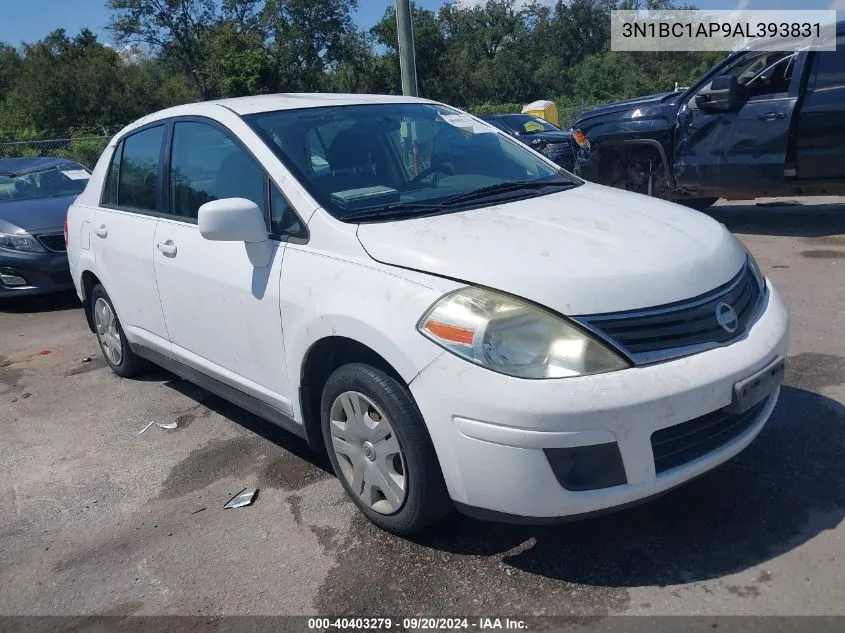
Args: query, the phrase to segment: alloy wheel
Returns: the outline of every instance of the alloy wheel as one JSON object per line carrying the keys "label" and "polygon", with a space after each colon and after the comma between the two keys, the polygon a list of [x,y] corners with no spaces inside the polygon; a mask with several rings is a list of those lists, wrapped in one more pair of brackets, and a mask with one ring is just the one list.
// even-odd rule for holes
{"label": "alloy wheel", "polygon": [[102,348],[109,361],[114,365],[120,365],[123,355],[122,348],[122,344],[117,324],[117,320],[110,305],[103,297],[97,299],[94,308],[94,315],[95,327],[98,338]]}

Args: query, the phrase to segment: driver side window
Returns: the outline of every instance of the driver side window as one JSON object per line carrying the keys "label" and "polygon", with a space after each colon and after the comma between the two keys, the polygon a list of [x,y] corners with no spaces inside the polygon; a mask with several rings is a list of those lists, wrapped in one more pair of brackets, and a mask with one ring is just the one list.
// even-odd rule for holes
{"label": "driver side window", "polygon": [[[720,76],[733,76],[737,78],[738,85],[744,88],[746,99],[751,100],[763,99],[776,95],[783,95],[788,93],[797,53],[793,52],[771,51],[741,58],[734,65],[720,73]],[[708,90],[712,84],[708,83],[699,90],[699,94]],[[695,99],[691,99],[689,107],[696,108]]]}
{"label": "driver side window", "polygon": [[788,93],[789,85],[794,67],[797,53],[791,52],[771,52],[763,55],[754,62],[751,67],[738,76],[738,83],[745,86],[749,100],[757,97]]}

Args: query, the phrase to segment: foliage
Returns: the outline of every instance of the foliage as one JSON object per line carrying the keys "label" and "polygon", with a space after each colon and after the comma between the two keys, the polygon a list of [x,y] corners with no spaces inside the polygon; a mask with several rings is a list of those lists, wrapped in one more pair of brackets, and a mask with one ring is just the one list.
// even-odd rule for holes
{"label": "foliage", "polygon": [[6,82],[6,90],[0,90],[0,139],[16,130],[15,138],[26,137],[26,130],[36,130],[43,134],[55,131],[61,136],[81,126],[101,128],[124,124],[157,109],[196,98],[196,93],[183,77],[166,72],[159,60],[149,58],[130,65],[114,50],[99,43],[90,31],[84,30],[72,39],[60,28],[35,44],[25,44],[19,53],[9,47],[0,47],[0,82]]}
{"label": "foliage", "polygon": [[[111,28],[118,49],[103,45],[88,29],[71,38],[60,28],[37,42],[16,47],[0,43],[0,141],[50,134],[65,136],[81,127],[110,129],[167,106],[202,99],[280,92],[321,91],[401,93],[395,14],[392,1],[377,24],[365,32],[355,26],[353,18],[358,0],[107,0],[112,12]],[[487,0],[482,4],[447,2],[437,11],[414,7],[413,14],[419,94],[480,113],[522,110],[520,105],[536,99],[555,99],[563,122],[596,103],[675,89],[676,82],[686,86],[721,57],[706,53],[622,53],[609,51],[609,11],[616,7],[672,7],[672,0],[559,0],[552,5],[511,0]]]}
{"label": "foliage", "polygon": [[520,103],[505,103],[495,104],[488,102],[486,102],[470,108],[470,112],[478,116],[486,115],[512,113],[521,113],[524,104]]}

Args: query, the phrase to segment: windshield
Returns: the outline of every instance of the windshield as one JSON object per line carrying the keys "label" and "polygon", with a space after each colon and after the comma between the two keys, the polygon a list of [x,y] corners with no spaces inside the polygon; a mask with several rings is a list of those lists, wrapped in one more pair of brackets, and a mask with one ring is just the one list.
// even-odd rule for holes
{"label": "windshield", "polygon": [[502,117],[502,122],[520,135],[528,135],[539,132],[543,132],[560,131],[560,129],[552,124],[538,117],[527,115],[517,114]]}
{"label": "windshield", "polygon": [[497,202],[541,195],[580,184],[578,179],[541,159],[519,143],[466,115],[447,107],[433,104],[411,103],[337,106],[278,111],[251,115],[245,119],[262,137],[319,203],[338,219],[349,219],[367,216],[375,220],[381,211],[394,217],[405,212],[439,209],[458,210],[489,203],[492,198]]}
{"label": "windshield", "polygon": [[4,202],[77,195],[83,191],[90,177],[89,173],[79,165],[63,165],[61,168],[57,166],[24,173],[0,173],[0,203]]}

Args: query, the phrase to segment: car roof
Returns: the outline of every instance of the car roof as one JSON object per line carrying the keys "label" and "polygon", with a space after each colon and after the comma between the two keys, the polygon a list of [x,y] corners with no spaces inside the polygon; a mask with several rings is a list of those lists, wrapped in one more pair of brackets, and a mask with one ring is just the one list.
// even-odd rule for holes
{"label": "car roof", "polygon": [[273,111],[334,106],[403,103],[436,103],[431,100],[406,96],[328,93],[288,93],[284,94],[272,94],[222,99],[187,104],[176,106],[150,114],[137,122],[141,124],[164,118],[194,114],[207,113],[221,107],[225,108],[239,115],[247,115]]}
{"label": "car roof", "polygon": [[20,174],[43,170],[53,167],[70,167],[77,168],[81,166],[74,161],[68,159],[57,157],[26,157],[24,158],[14,158],[0,159],[0,174]]}
{"label": "car roof", "polygon": [[135,128],[164,119],[181,116],[208,116],[213,117],[222,107],[241,116],[283,110],[337,106],[404,103],[420,103],[433,104],[438,102],[422,98],[398,95],[353,94],[334,93],[281,93],[222,99],[179,105],[150,114],[132,123],[119,132],[112,140],[119,139]]}
{"label": "car roof", "polygon": [[332,106],[401,103],[434,103],[430,100],[410,96],[394,95],[353,94],[332,93],[284,93],[233,98],[216,100],[209,103],[225,107],[241,115],[245,115],[269,111],[304,108]]}

